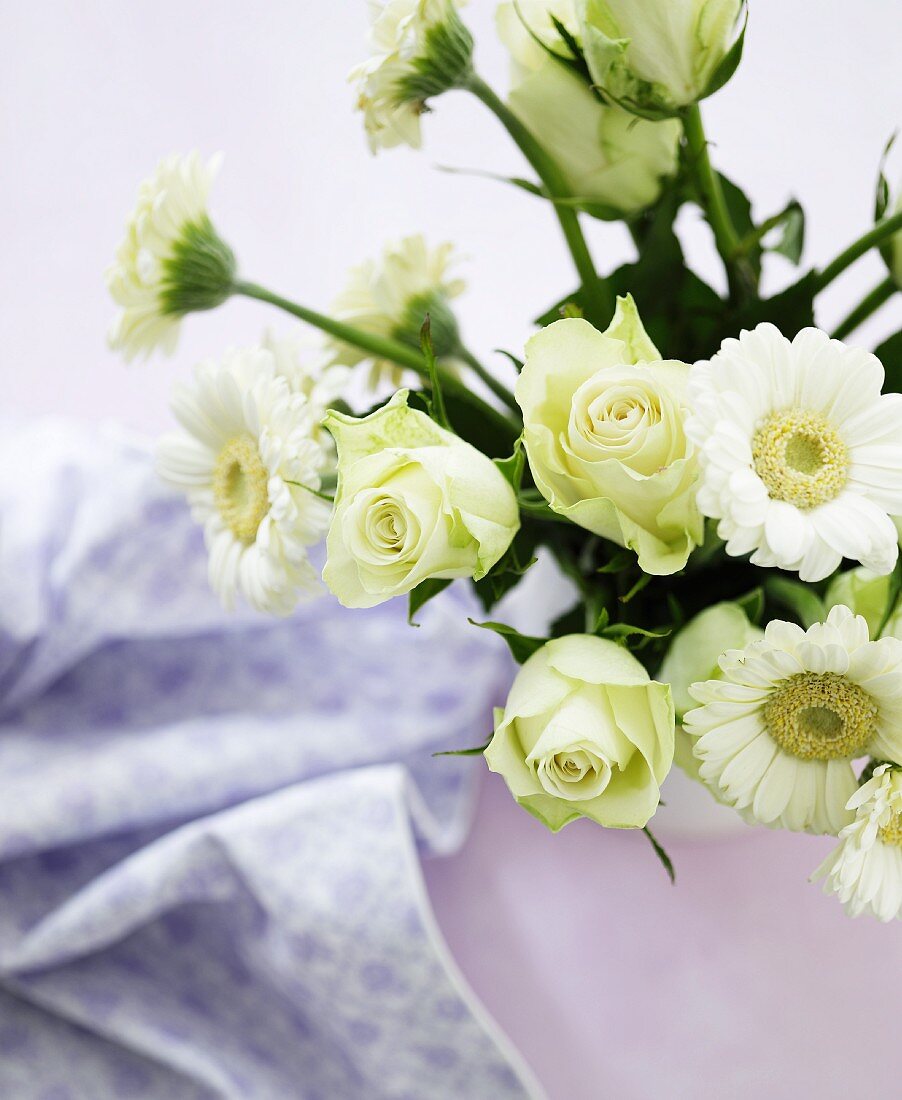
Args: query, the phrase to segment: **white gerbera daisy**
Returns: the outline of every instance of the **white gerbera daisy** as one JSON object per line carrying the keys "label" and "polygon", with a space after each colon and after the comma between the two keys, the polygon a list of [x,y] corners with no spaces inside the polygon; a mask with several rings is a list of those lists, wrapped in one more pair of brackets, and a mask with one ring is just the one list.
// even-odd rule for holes
{"label": "white gerbera daisy", "polygon": [[718,531],[732,556],[751,554],[753,564],[796,571],[806,581],[822,580],[835,570],[845,556],[883,574],[891,571],[898,555],[897,532],[889,516],[902,513],[902,394],[880,395],[885,373],[878,359],[864,350],[848,347],[815,329],[802,330],[791,343],[772,325],[766,323],[725,342],[714,359],[693,366],[688,392],[692,410],[685,432],[698,446],[704,480],[697,499],[702,513],[719,520]]}
{"label": "white gerbera daisy", "polygon": [[194,386],[178,386],[171,405],[185,432],[164,437],[157,452],[160,475],[186,492],[197,521],[203,524],[209,555],[209,580],[225,606],[232,607],[239,591],[254,608],[276,614],[290,614],[301,596],[319,592],[318,577],[308,557],[308,548],[324,537],[331,511],[329,503],[317,495],[332,458],[319,428],[324,411],[277,370],[275,356],[267,349],[229,351],[220,362],[207,361],[198,366]]}
{"label": "white gerbera daisy", "polygon": [[181,319],[186,313],[216,307],[231,294],[236,264],[231,250],[218,236],[207,214],[207,197],[221,160],[217,156],[205,165],[196,152],[183,156],[173,155],[163,160],[151,177],[140,185],[136,208],[129,220],[114,262],[106,271],[107,288],[120,310],[107,336],[111,347],[122,351],[127,360],[148,356],[158,347],[169,355],[176,349]]}
{"label": "white gerbera daisy", "polygon": [[420,116],[425,112],[427,99],[464,83],[471,70],[473,41],[456,12],[467,0],[370,0],[372,56],[353,70],[348,78],[359,84],[358,107],[362,112],[371,151],[406,144],[418,149],[421,143]]}
{"label": "white gerbera daisy", "polygon": [[826,622],[804,629],[776,619],[767,625],[764,638],[740,650],[730,650],[719,659],[724,678],[691,685],[690,694],[701,706],[688,712],[683,726],[695,740],[693,751],[700,763],[700,777],[749,820],[793,830],[835,834],[850,821],[846,805],[857,784],[852,761],[867,755],[902,762],[902,642],[891,637],[869,642],[866,620],[840,605],[831,609]]}
{"label": "white gerbera daisy", "polygon": [[855,820],[841,831],[839,846],[815,872],[811,880],[825,876],[824,892],[837,894],[850,916],[872,915],[885,922],[902,918],[902,769],[884,763],[874,769],[873,776],[854,793],[847,805],[848,810],[856,812]]}
{"label": "white gerbera daisy", "polygon": [[[385,247],[380,260],[369,260],[351,269],[346,288],[332,303],[330,315],[369,334],[393,338],[419,349],[420,331],[426,314],[430,314],[432,342],[439,358],[453,357],[460,347],[460,334],[450,302],[465,290],[465,282],[449,275],[454,259],[454,246],[447,242],[430,249],[422,235],[413,235]],[[391,361],[371,360],[368,383],[374,387],[383,380],[389,380],[395,388],[399,385],[404,371]],[[367,353],[342,341],[328,340],[335,363],[353,366],[368,359]]]}

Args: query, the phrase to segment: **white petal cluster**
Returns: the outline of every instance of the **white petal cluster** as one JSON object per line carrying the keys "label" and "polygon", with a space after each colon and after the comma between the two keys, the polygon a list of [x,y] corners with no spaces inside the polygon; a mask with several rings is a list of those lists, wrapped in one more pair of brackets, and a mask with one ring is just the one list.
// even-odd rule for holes
{"label": "white petal cluster", "polygon": [[350,73],[349,79],[358,85],[358,108],[362,111],[369,144],[373,152],[403,144],[419,149],[421,142],[420,117],[425,111],[425,95],[416,92],[416,79],[422,72],[424,64],[444,62],[442,56],[431,57],[430,39],[435,28],[456,20],[456,10],[467,0],[371,0],[371,56]]}
{"label": "white petal cluster", "polygon": [[[464,291],[466,283],[450,274],[455,260],[453,245],[447,242],[430,249],[422,235],[413,235],[386,246],[380,258],[368,260],[350,270],[346,287],[332,303],[329,315],[368,334],[394,338],[419,347],[419,331],[426,313],[430,313],[432,337],[436,352],[440,357],[453,353],[457,339],[456,323],[449,302]],[[355,346],[331,339],[327,344],[336,363],[353,366],[366,360],[370,361],[369,382],[372,387],[387,379],[394,387],[400,384],[402,371],[391,361],[370,358],[368,354]]]}
{"label": "white petal cluster", "polygon": [[684,716],[684,727],[693,738],[701,778],[748,820],[794,830],[836,834],[850,821],[846,805],[858,785],[852,761],[867,755],[902,762],[902,642],[891,637],[870,642],[866,621],[841,605],[832,608],[826,621],[804,630],[797,625],[773,619],[766,627],[764,638],[740,650],[730,650],[720,658],[721,678],[691,685],[690,694],[701,705]]}
{"label": "white petal cluster", "polygon": [[168,308],[165,297],[170,281],[169,265],[187,227],[200,227],[206,221],[208,195],[221,161],[218,155],[205,164],[197,152],[186,155],[172,155],[161,161],[153,175],[141,183],[135,208],[127,223],[125,234],[105,275],[107,287],[119,311],[109,331],[108,340],[111,347],[122,352],[127,360],[147,357],[157,348],[171,355],[177,346],[181,315]]}
{"label": "white petal cluster", "polygon": [[690,375],[689,396],[692,413],[686,424],[687,435],[697,444],[704,477],[698,500],[702,513],[719,521],[718,533],[732,556],[751,554],[753,564],[797,571],[803,581],[817,581],[830,575],[846,557],[882,574],[891,572],[898,555],[897,532],[890,516],[902,513],[902,394],[881,395],[885,370],[876,356],[836,341],[817,329],[805,329],[789,342],[772,324],[763,324],[725,342],[712,360],[696,364]]}
{"label": "white petal cluster", "polygon": [[326,410],[320,403],[332,381],[312,382],[296,364],[282,373],[290,354],[285,345],[277,345],[275,351],[263,348],[227,352],[221,361],[207,361],[197,366],[194,384],[177,388],[171,405],[183,429],[160,440],[157,468],[166,480],[185,491],[197,521],[203,525],[209,554],[209,580],[225,606],[232,607],[238,592],[257,610],[283,615],[291,612],[301,597],[319,593],[318,576],[308,557],[308,548],[323,539],[332,509],[318,494],[324,474],[334,468],[334,456],[321,423]]}
{"label": "white petal cluster", "polygon": [[854,793],[847,805],[848,811],[855,811],[855,820],[841,831],[839,846],[815,872],[813,878],[825,877],[824,892],[836,894],[850,916],[871,915],[885,922],[902,918],[902,769],[884,763],[874,769],[873,776]]}

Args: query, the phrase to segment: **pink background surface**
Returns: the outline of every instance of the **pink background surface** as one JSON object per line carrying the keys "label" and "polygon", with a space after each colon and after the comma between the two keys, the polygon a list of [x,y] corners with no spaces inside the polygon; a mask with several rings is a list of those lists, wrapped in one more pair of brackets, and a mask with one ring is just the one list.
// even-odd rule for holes
{"label": "pink background surface", "polygon": [[[200,0],[59,0],[49,6],[0,0],[0,364],[5,408],[16,414],[66,413],[91,421],[112,416],[143,432],[167,426],[169,386],[199,357],[258,339],[264,323],[286,330],[283,319],[246,301],[189,321],[177,357],[128,370],[103,346],[110,309],[101,281],[138,181],[164,152],[193,148],[227,153],[213,200],[213,216],[239,255],[244,273],[314,307],[327,307],[349,264],[374,253],[385,239],[417,231],[459,242],[470,290],[461,307],[465,331],[477,353],[521,346],[532,318],[573,284],[549,211],[528,197],[491,183],[434,172],[436,162],[520,174],[523,167],[492,119],[464,95],[447,96],[426,123],[427,150],[368,157],[344,75],[363,50],[364,3],[273,0],[258,6]],[[830,847],[830,840],[751,831],[731,840],[668,843],[679,873],[673,889],[641,836],[609,833],[578,822],[554,838],[513,804],[496,776],[484,782],[474,832],[460,856],[430,864],[426,873],[440,922],[465,974],[538,1072],[553,1100],[680,1098],[897,1097],[896,1042],[901,1011],[899,929],[848,919],[805,878]],[[902,120],[898,0],[830,1],[794,0],[753,0],[746,59],[736,79],[705,110],[718,164],[748,187],[763,217],[796,193],[809,209],[809,263],[824,262],[870,223],[876,162],[888,136]],[[822,324],[830,325],[883,275],[872,255],[824,298]],[[490,80],[504,86],[504,57],[492,34],[492,3],[475,0],[467,17],[479,36],[479,63]],[[613,266],[630,255],[623,229],[594,223],[589,230],[598,260]],[[693,262],[709,279],[717,277],[707,232],[689,210],[682,216]],[[901,326],[898,298],[861,332],[869,345]],[[776,259],[770,279],[775,289],[792,277],[787,264]]]}

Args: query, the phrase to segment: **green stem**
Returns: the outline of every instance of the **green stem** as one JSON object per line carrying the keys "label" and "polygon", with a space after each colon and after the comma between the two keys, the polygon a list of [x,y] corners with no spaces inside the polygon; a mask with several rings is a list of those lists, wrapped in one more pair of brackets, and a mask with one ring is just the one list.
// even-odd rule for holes
{"label": "green stem", "polygon": [[879,284],[853,309],[832,334],[833,339],[842,340],[854,331],[877,311],[898,290],[893,277],[888,277]]}
{"label": "green stem", "polygon": [[[480,77],[473,73],[466,86],[500,121],[538,175],[551,200],[570,198],[570,189],[567,181],[557,164],[523,123]],[[614,296],[606,281],[600,278],[596,270],[580,225],[578,213],[572,208],[554,201],[553,206],[582,284],[586,298],[595,319],[601,324],[613,317],[615,306]]]}
{"label": "green stem", "polygon": [[[238,280],[233,287],[233,293],[273,305],[340,340],[357,347],[375,357],[389,360],[414,372],[429,383],[429,370],[421,353],[400,341],[368,333],[284,298],[255,283]],[[469,403],[493,423],[506,440],[514,441],[519,433],[519,426],[514,424],[503,414],[486,402],[456,378],[439,368],[442,387],[445,392]]]}
{"label": "green stem", "polygon": [[716,246],[728,275],[731,291],[755,292],[755,276],[741,257],[740,248],[741,244],[732,222],[720,180],[712,165],[700,110],[697,104],[689,108],[684,117],[684,131],[690,155],[690,161],[701,203],[707,220],[713,232]]}
{"label": "green stem", "polygon": [[821,292],[859,258],[876,246],[902,229],[902,210],[876,224],[871,230],[854,242],[821,271],[816,284],[816,292]]}
{"label": "green stem", "polygon": [[491,372],[465,347],[460,346],[453,355],[465,362],[495,395],[511,410],[520,416],[520,409],[511,391],[493,376]]}

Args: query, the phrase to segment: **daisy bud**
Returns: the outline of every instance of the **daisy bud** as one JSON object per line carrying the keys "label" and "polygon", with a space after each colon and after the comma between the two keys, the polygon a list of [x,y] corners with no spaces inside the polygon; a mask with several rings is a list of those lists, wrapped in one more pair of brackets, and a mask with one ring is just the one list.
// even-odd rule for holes
{"label": "daisy bud", "polygon": [[467,0],[376,0],[372,5],[372,56],[353,70],[349,77],[359,85],[358,108],[363,112],[365,127],[372,152],[404,143],[416,148],[421,144],[420,117],[427,109],[428,100],[453,88],[464,86],[472,72],[473,38],[458,16],[458,7]]}
{"label": "daisy bud", "polygon": [[[450,301],[464,291],[464,281],[450,276],[449,269],[453,262],[453,246],[447,242],[430,250],[422,236],[416,235],[386,247],[379,260],[369,260],[351,269],[346,288],[331,305],[330,316],[369,334],[392,338],[419,349],[421,328],[426,314],[430,315],[433,346],[438,359],[453,358],[460,348],[460,333]],[[372,388],[385,380],[398,387],[403,371],[390,361],[369,359],[367,353],[342,341],[331,339],[327,343],[335,362],[350,366],[366,361],[370,364],[369,381]]]}
{"label": "daisy bud", "polygon": [[650,118],[669,118],[716,91],[729,78],[739,61],[741,45],[738,27],[745,5],[742,0],[576,0],[586,59],[590,73],[605,95],[633,113]]}
{"label": "daisy bud", "polygon": [[128,222],[113,264],[106,271],[106,282],[111,295],[120,310],[109,332],[109,346],[122,351],[126,359],[147,358],[157,347],[171,355],[177,343],[181,318],[187,313],[215,308],[232,294],[236,261],[230,247],[220,238],[207,213],[208,192],[219,166],[219,157],[204,165],[196,151],[186,156],[172,156],[162,161],[153,175],[139,186],[137,206]]}

